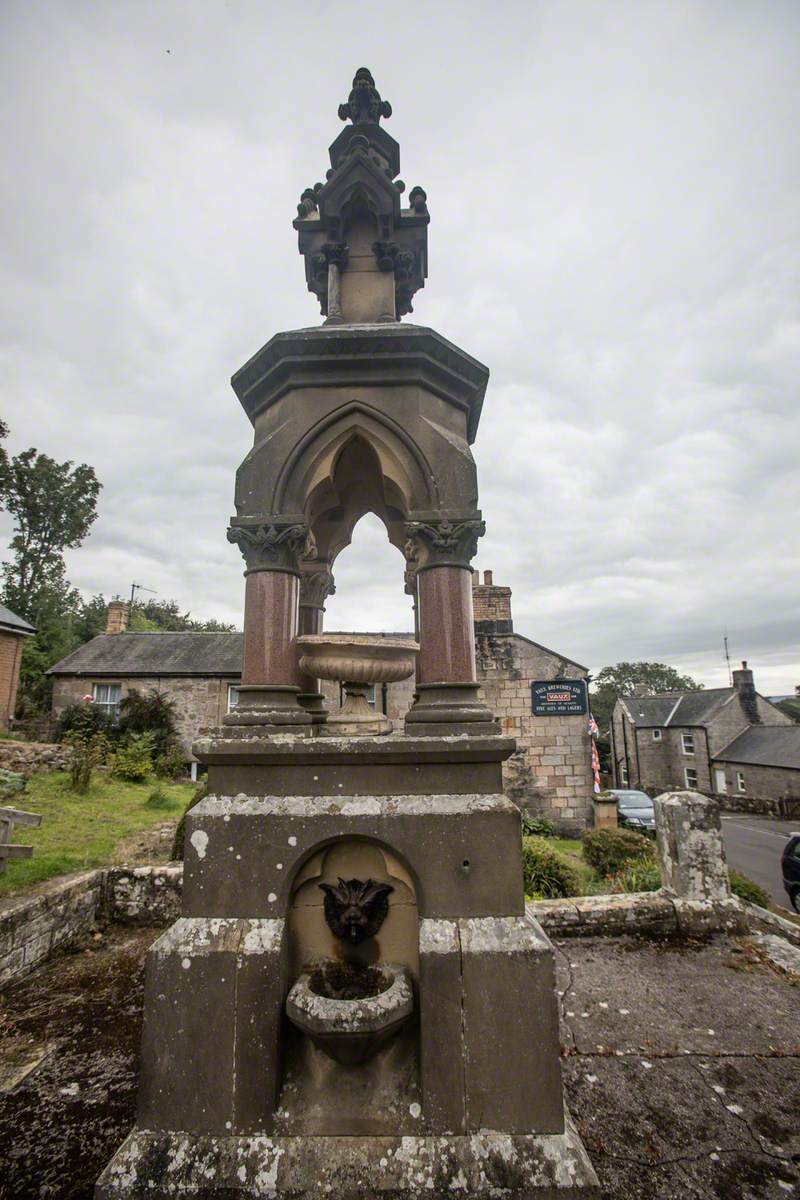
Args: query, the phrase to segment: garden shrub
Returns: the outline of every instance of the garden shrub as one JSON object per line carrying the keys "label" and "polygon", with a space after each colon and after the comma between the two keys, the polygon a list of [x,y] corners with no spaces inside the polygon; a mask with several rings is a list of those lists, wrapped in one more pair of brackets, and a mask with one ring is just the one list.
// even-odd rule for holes
{"label": "garden shrub", "polygon": [[154,761],[155,772],[158,777],[166,779],[176,779],[186,774],[186,755],[179,742],[175,740],[164,753],[157,755]]}
{"label": "garden shrub", "polygon": [[563,897],[577,894],[579,887],[579,879],[577,873],[564,857],[549,845],[544,837],[528,836],[523,838],[522,851],[524,890],[526,895],[547,898]]}
{"label": "garden shrub", "polygon": [[769,909],[771,902],[770,898],[764,890],[745,875],[733,869],[729,869],[730,886],[733,894],[742,899],[762,907]]}
{"label": "garden shrub", "polygon": [[118,727],[121,738],[126,739],[134,735],[149,734],[153,738],[151,758],[160,759],[173,753],[177,744],[177,729],[175,715],[175,703],[166,696],[153,689],[144,694],[135,689],[131,689],[126,697],[121,701]]}
{"label": "garden shrub", "polygon": [[2,768],[0,768],[0,800],[7,800],[24,791],[26,786],[26,781],[23,775],[13,771]]}
{"label": "garden shrub", "polygon": [[69,729],[64,733],[63,742],[71,748],[68,766],[71,790],[77,794],[84,794],[88,791],[94,769],[105,762],[109,748],[108,738],[96,721],[97,711],[94,705],[85,702],[80,705],[72,706],[76,711],[72,715]]}
{"label": "garden shrub", "polygon": [[113,727],[113,723],[104,709],[97,706],[89,700],[83,700],[67,707],[62,711],[55,728],[55,739],[60,742],[70,740],[66,736],[77,729],[83,737],[88,734],[96,733],[108,735]]}
{"label": "garden shrub", "polygon": [[631,863],[638,860],[654,861],[654,850],[653,843],[643,835],[627,829],[600,829],[587,831],[583,836],[583,856],[599,875],[604,876],[614,875],[622,871]]}
{"label": "garden shrub", "polygon": [[621,871],[610,877],[610,890],[611,894],[626,893],[651,892],[659,890],[662,884],[659,868],[654,861],[638,860],[632,862]]}
{"label": "garden shrub", "polygon": [[171,854],[171,861],[182,861],[184,857],[185,833],[185,825],[187,815],[191,809],[208,795],[208,784],[207,779],[199,783],[177,826]]}
{"label": "garden shrub", "polygon": [[557,832],[554,826],[547,819],[540,817],[534,816],[524,811],[522,813],[522,833],[523,837],[534,836],[549,838],[553,838],[557,836]]}
{"label": "garden shrub", "polygon": [[141,782],[153,773],[154,734],[147,732],[137,734],[133,734],[119,746],[113,757],[112,774],[131,782]]}
{"label": "garden shrub", "polygon": [[169,797],[162,784],[158,784],[150,793],[145,802],[145,807],[153,809],[168,809],[172,808],[174,801]]}

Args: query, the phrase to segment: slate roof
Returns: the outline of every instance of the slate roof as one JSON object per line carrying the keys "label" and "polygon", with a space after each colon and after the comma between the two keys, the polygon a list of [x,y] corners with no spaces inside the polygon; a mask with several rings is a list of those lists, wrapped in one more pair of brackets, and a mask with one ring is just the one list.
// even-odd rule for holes
{"label": "slate roof", "polygon": [[800,770],[800,724],[789,726],[752,726],[739,735],[723,749],[714,756],[715,760],[772,767],[779,767]]}
{"label": "slate roof", "polygon": [[35,634],[35,628],[21,618],[11,610],[4,605],[0,603],[0,629],[8,630],[25,635]]}
{"label": "slate roof", "polygon": [[171,677],[190,676],[239,676],[241,671],[243,634],[235,632],[137,632],[99,635],[50,668],[49,675],[134,677],[165,676]]}
{"label": "slate roof", "polygon": [[724,704],[737,695],[736,689],[729,687],[716,689],[704,689],[696,692],[670,693],[639,697],[630,695],[622,697],[622,701],[633,723],[642,727],[697,726],[706,724]]}

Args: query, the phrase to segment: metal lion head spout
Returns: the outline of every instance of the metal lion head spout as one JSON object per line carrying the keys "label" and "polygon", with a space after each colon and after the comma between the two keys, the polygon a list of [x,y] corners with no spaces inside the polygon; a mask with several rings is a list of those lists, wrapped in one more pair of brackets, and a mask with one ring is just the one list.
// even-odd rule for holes
{"label": "metal lion head spout", "polygon": [[395,890],[390,884],[376,883],[371,879],[364,881],[353,879],[346,881],[340,877],[336,886],[324,883],[318,885],[324,893],[324,913],[328,926],[336,937],[351,944],[357,944],[377,934],[387,916],[389,907],[388,895]]}

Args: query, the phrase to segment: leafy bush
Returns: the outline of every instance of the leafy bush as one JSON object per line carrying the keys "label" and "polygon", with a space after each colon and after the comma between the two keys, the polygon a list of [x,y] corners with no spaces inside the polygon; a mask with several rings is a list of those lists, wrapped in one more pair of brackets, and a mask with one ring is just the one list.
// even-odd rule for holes
{"label": "leafy bush", "polygon": [[71,747],[68,765],[71,790],[77,794],[84,794],[88,791],[94,769],[105,761],[109,750],[109,743],[106,735],[96,724],[97,711],[94,705],[85,702],[78,706],[71,706],[76,710],[71,716],[71,726],[64,735],[63,742]]}
{"label": "leafy bush", "polygon": [[771,903],[770,898],[760,886],[738,871],[729,868],[729,874],[731,889],[734,895],[759,906],[769,909]]}
{"label": "leafy bush", "polygon": [[659,869],[654,861],[638,860],[631,863],[617,874],[610,877],[611,884],[610,889],[611,894],[624,893],[650,892],[659,890],[662,883]]}
{"label": "leafy bush", "polygon": [[557,836],[557,832],[553,824],[544,818],[535,816],[523,811],[522,814],[522,837],[535,836],[546,838],[552,838]]}
{"label": "leafy bush", "polygon": [[174,802],[164,789],[163,785],[159,784],[149,795],[145,802],[145,806],[152,809],[163,809],[167,810],[173,807]]}
{"label": "leafy bush", "polygon": [[152,757],[160,758],[172,753],[177,741],[177,732],[174,701],[153,689],[144,694],[135,689],[131,689],[120,705],[119,733],[126,740],[134,735],[149,734],[152,738]]}
{"label": "leafy bush", "polygon": [[26,786],[26,781],[23,775],[6,769],[0,768],[0,800],[6,800],[24,791]]}
{"label": "leafy bush", "polygon": [[165,779],[177,779],[186,774],[186,754],[180,744],[176,739],[163,754],[157,755],[154,761],[154,767],[156,775]]}
{"label": "leafy bush", "polygon": [[564,857],[551,847],[543,837],[528,836],[522,839],[522,853],[524,889],[526,895],[548,898],[562,897],[576,894],[579,887],[579,881],[577,873]]}
{"label": "leafy bush", "polygon": [[208,795],[208,780],[203,780],[197,787],[178,824],[175,835],[171,855],[172,861],[182,861],[184,857],[185,833],[186,817],[190,810]]}
{"label": "leafy bush", "polygon": [[99,733],[108,735],[113,728],[113,724],[105,710],[89,701],[85,700],[66,707],[61,714],[55,728],[55,737],[57,741],[68,741],[67,735],[77,729],[83,735],[90,733]]}
{"label": "leafy bush", "polygon": [[583,837],[583,857],[602,876],[614,875],[626,869],[629,864],[638,860],[654,861],[654,850],[652,842],[643,835],[627,829],[600,829],[587,831]]}
{"label": "leafy bush", "polygon": [[113,757],[112,774],[131,782],[140,782],[153,773],[154,734],[147,732],[132,735],[120,745]]}

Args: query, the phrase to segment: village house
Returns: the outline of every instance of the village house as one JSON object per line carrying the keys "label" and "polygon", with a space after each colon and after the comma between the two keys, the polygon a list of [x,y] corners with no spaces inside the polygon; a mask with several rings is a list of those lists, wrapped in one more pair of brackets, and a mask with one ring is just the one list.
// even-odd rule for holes
{"label": "village house", "polygon": [[5,606],[0,603],[0,728],[7,729],[14,712],[19,681],[23,643],[25,638],[33,635],[36,631],[33,627]]}
{"label": "village house", "polygon": [[[504,766],[505,791],[526,811],[549,818],[565,831],[577,832],[591,823],[593,784],[586,698],[588,668],[513,631],[510,588],[495,585],[488,570],[481,584],[476,571],[472,580],[477,669],[483,701],[498,715],[504,732],[517,738],[518,750]],[[202,729],[215,727],[237,704],[242,652],[241,632],[127,632],[128,608],[123,600],[110,603],[106,630],[49,669],[53,680],[53,715],[56,720],[66,707],[88,696],[113,717],[130,690],[165,692],[175,703],[179,734],[188,761],[196,769],[190,747]],[[415,687],[414,678],[373,688],[368,700],[399,729],[412,702]],[[569,705],[570,713],[533,712],[532,684],[556,680],[570,681],[585,703]],[[337,708],[341,701],[339,684],[322,681],[321,688],[328,708]],[[382,636],[414,638],[412,633],[387,633]]]}
{"label": "village house", "polygon": [[756,690],[752,672],[743,661],[741,669],[733,671],[733,686],[689,692],[623,696],[615,704],[611,728],[613,778],[615,787],[643,787],[658,791],[687,788],[715,796],[729,809],[776,812],[793,800],[800,800],[800,726]]}

